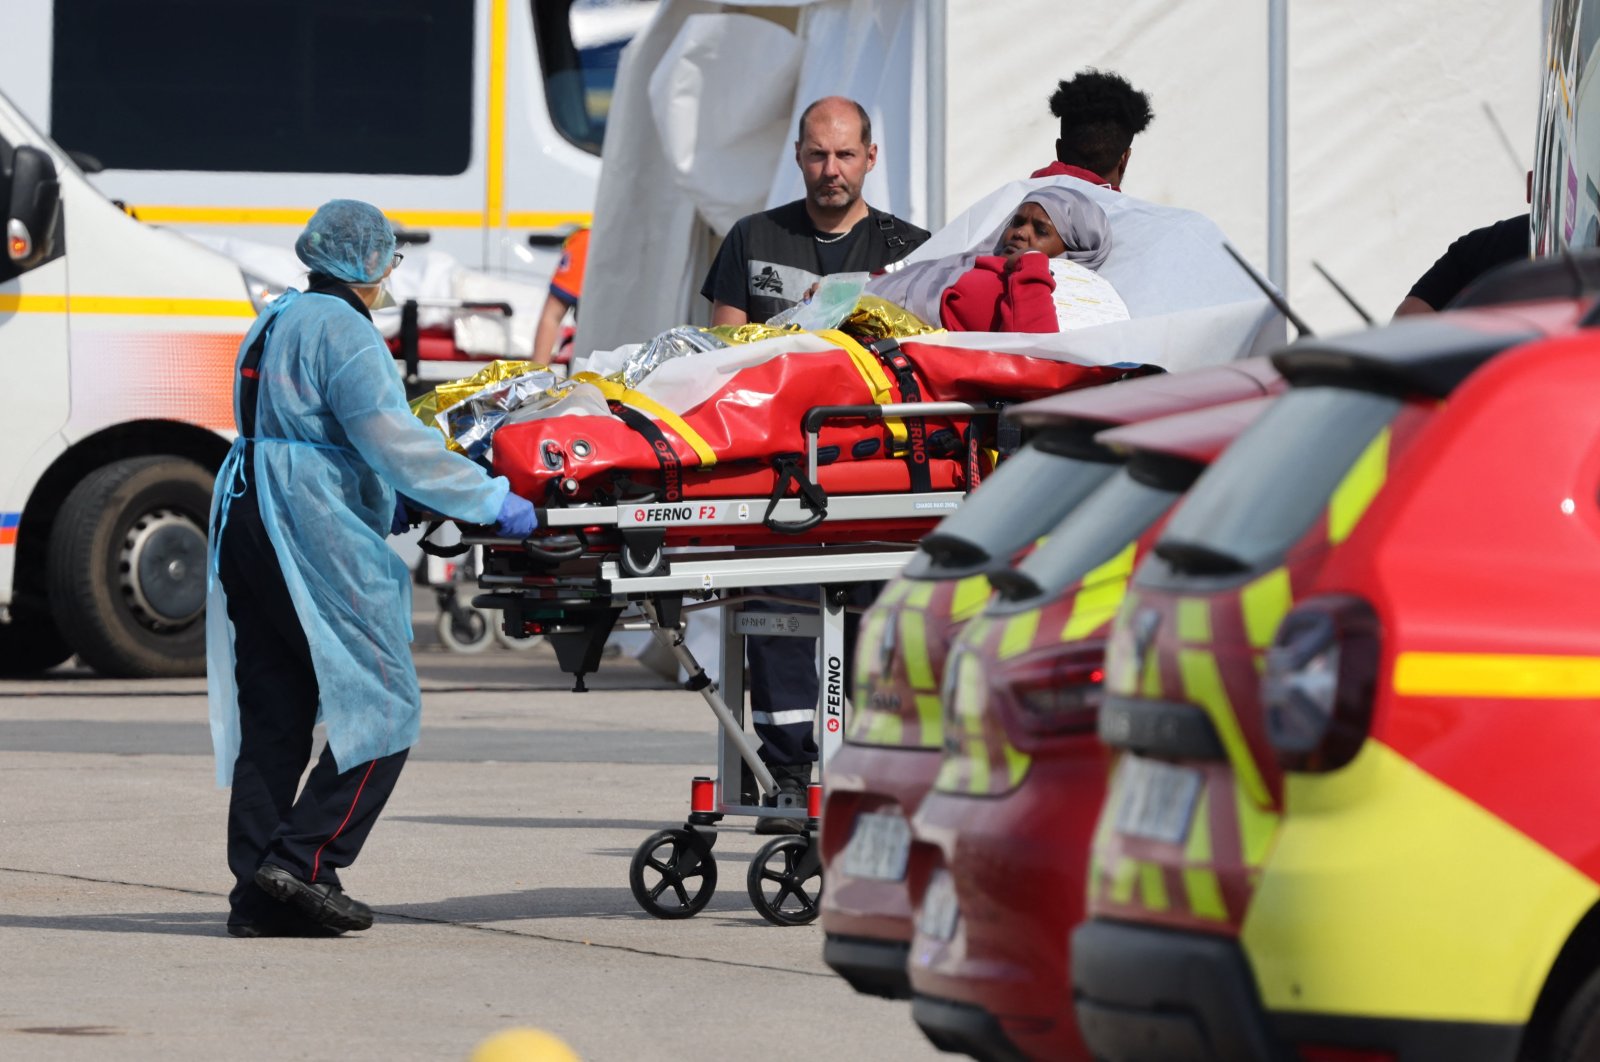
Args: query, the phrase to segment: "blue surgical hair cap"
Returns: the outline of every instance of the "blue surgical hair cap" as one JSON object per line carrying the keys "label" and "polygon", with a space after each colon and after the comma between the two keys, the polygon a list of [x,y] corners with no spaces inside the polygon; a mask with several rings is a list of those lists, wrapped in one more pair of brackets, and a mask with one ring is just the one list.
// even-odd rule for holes
{"label": "blue surgical hair cap", "polygon": [[299,259],[312,270],[351,283],[363,284],[376,282],[388,267],[397,243],[391,225],[377,207],[359,200],[335,199],[319,207],[295,242],[295,251]]}

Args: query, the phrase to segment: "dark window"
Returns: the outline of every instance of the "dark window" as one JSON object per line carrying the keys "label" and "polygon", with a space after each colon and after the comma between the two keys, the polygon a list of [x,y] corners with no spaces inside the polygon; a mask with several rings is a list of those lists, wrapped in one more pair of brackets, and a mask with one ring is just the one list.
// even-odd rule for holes
{"label": "dark window", "polygon": [[623,48],[648,20],[657,5],[655,0],[530,0],[548,109],[558,131],[573,144],[596,155],[601,151],[617,70]]}
{"label": "dark window", "polygon": [[1165,529],[1156,548],[1159,555],[1176,568],[1197,573],[1260,572],[1275,565],[1312,526],[1348,470],[1382,428],[1392,421],[1403,404],[1398,398],[1331,387],[1296,388],[1281,398],[1201,477]]}
{"label": "dark window", "polygon": [[923,540],[922,550],[933,557],[938,568],[957,571],[1009,562],[1014,552],[1045,534],[1120,467],[1115,463],[1062,456],[1029,445],[999,467],[962,506]]}
{"label": "dark window", "polygon": [[1181,496],[1181,490],[1166,489],[1137,481],[1126,468],[1103,485],[1049,534],[1048,539],[1019,566],[1021,573],[1033,581],[1044,595],[1054,597],[1081,580],[1088,572],[1108,561],[1146,530]]}
{"label": "dark window", "polygon": [[108,169],[449,175],[464,172],[472,154],[473,4],[465,0],[444,4],[429,0],[283,0],[268,6],[202,0],[57,0],[54,7],[54,73],[50,131],[58,144],[95,155]]}

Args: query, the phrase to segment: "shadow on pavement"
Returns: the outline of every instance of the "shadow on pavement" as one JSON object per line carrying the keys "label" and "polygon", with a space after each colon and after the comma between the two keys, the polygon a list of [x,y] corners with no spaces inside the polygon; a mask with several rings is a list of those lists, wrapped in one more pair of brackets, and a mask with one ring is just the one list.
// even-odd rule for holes
{"label": "shadow on pavement", "polygon": [[[506,893],[459,897],[414,904],[385,904],[374,908],[378,916],[400,916],[439,922],[484,924],[538,919],[590,917],[653,921],[651,916],[640,909],[625,884],[618,887],[560,887],[534,888]],[[715,906],[720,896],[712,898]],[[744,900],[742,893],[734,899]]]}
{"label": "shadow on pavement", "polygon": [[468,816],[415,816],[385,815],[385,821],[405,822],[448,826],[531,829],[612,829],[635,830],[650,832],[662,828],[658,820],[508,817]]}
{"label": "shadow on pavement", "polygon": [[0,914],[0,928],[35,929],[105,933],[142,933],[171,935],[226,936],[226,900],[219,898],[218,909],[199,912],[152,912],[148,913],[74,914],[54,916]]}

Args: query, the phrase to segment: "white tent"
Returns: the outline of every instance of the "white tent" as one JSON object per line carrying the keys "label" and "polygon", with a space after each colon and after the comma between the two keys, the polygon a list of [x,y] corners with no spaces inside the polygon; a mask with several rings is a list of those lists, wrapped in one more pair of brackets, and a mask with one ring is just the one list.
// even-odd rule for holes
{"label": "white tent", "polygon": [[[650,27],[629,46],[615,89],[584,294],[579,350],[608,349],[708,315],[698,290],[717,240],[731,217],[796,198],[801,190],[791,151],[797,114],[812,99],[832,92],[858,97],[872,113],[881,161],[865,187],[868,201],[928,226],[942,198],[949,215],[1050,160],[1056,131],[1046,102],[1057,81],[1089,66],[1118,71],[1152,98],[1156,121],[1137,141],[1124,188],[1143,199],[1204,212],[1264,269],[1267,259],[1267,0],[1133,0],[1100,6],[1047,0],[792,0],[726,4],[704,0],[663,0]],[[1531,166],[1540,68],[1540,6],[1476,0],[1385,5],[1329,0],[1293,8],[1288,30],[1288,290],[1296,308],[1321,331],[1361,323],[1310,265],[1318,260],[1378,317],[1387,317],[1412,283],[1457,235],[1524,210],[1524,172]]]}

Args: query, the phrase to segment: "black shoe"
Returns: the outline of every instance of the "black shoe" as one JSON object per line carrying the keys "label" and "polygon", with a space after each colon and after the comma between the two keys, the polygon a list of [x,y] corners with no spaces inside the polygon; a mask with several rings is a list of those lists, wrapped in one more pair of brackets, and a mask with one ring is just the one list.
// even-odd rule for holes
{"label": "black shoe", "polygon": [[347,895],[337,886],[304,882],[282,867],[267,862],[259,868],[254,879],[256,884],[275,899],[292,905],[316,923],[331,929],[359,931],[369,928],[374,920],[369,906]]}
{"label": "black shoe", "polygon": [[774,835],[797,834],[804,832],[804,822],[799,819],[763,816],[759,818],[753,832],[758,835]]}
{"label": "black shoe", "polygon": [[[807,790],[810,774],[810,764],[796,766],[771,768],[778,789],[776,795],[763,797],[763,805],[769,807],[804,810],[807,806]],[[799,818],[760,817],[753,832],[759,835],[799,834],[804,832],[804,820]]]}

